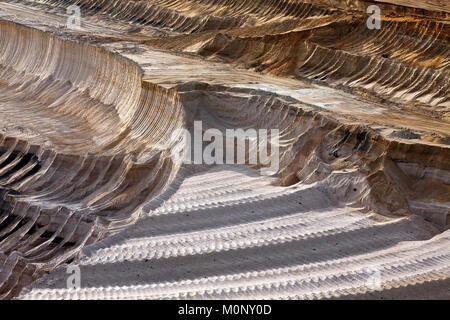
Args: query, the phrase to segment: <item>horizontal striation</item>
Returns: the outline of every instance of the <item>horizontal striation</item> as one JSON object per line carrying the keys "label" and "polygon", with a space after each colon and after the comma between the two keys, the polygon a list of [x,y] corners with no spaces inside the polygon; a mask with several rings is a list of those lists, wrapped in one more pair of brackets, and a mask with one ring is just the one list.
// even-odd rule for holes
{"label": "horizontal striation", "polygon": [[[450,12],[446,1],[242,0],[9,0],[0,2],[0,298],[41,299],[330,299],[402,298],[449,297],[450,155],[450,77]],[[178,128],[193,132],[195,120],[202,120],[203,132],[213,127],[226,135],[226,129],[279,129],[279,172],[270,178],[256,174],[271,163],[233,165],[181,165],[172,160],[172,153],[184,147]],[[368,30],[366,8],[377,3],[382,12],[381,30]],[[68,5],[81,6],[81,29],[66,28]],[[67,289],[67,265],[81,267],[81,289]],[[248,142],[247,158],[257,145]]]}
{"label": "horizontal striation", "polygon": [[[286,186],[298,184],[311,184],[325,180],[333,189],[337,197],[348,203],[358,203],[366,208],[387,215],[404,215],[412,212],[420,214],[442,226],[446,227],[449,214],[448,206],[450,177],[447,173],[450,168],[450,149],[445,146],[434,146],[417,143],[395,141],[384,137],[368,127],[352,124],[343,124],[306,107],[297,107],[288,102],[288,97],[268,95],[262,91],[239,88],[228,89],[218,86],[210,86],[199,84],[178,86],[182,102],[189,114],[201,114],[204,130],[210,127],[224,131],[228,128],[246,128],[254,126],[261,129],[279,129],[280,136],[278,184]],[[433,191],[426,192],[432,185]]]}
{"label": "horizontal striation", "polygon": [[[414,289],[414,285],[429,281],[439,282],[449,276],[448,232],[434,237],[406,218],[378,222],[372,214],[362,214],[357,210],[344,206],[340,207],[331,193],[326,192],[326,184],[315,185],[307,188],[299,186],[290,188],[272,187],[270,179],[258,177],[250,171],[233,167],[219,167],[187,178],[171,198],[156,210],[151,210],[134,226],[104,241],[84,249],[84,256],[77,263],[81,270],[83,288],[67,290],[65,268],[61,268],[36,283],[21,295],[21,299],[201,299],[334,298],[380,291],[401,287]],[[199,206],[197,197],[186,198],[186,194],[200,194],[211,189],[208,199],[211,204]],[[380,277],[379,287],[367,286],[374,274]],[[278,190],[279,201],[272,199],[264,190]],[[247,195],[241,191],[243,181],[248,188]],[[214,191],[215,182],[220,183],[220,188]],[[250,203],[252,195],[259,198]]]}
{"label": "horizontal striation", "polygon": [[0,135],[0,184],[2,208],[0,215],[0,252],[2,256],[0,278],[0,297],[7,298],[16,295],[23,286],[65,261],[74,258],[85,244],[92,243],[122,229],[136,220],[143,205],[166,188],[175,177],[178,167],[170,158],[171,149],[178,143],[172,132],[183,125],[183,113],[177,93],[142,81],[141,71],[134,63],[98,48],[55,38],[41,32],[2,21],[0,25],[0,93],[1,122],[7,126],[9,135]]}

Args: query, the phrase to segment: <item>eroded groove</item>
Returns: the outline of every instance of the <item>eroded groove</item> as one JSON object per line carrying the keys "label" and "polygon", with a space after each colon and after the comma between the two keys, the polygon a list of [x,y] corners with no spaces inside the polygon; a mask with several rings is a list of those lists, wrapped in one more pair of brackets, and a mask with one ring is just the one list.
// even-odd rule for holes
{"label": "eroded groove", "polygon": [[[2,217],[0,251],[7,258],[2,263],[0,294],[2,298],[12,297],[24,286],[59,264],[76,256],[85,244],[92,243],[122,229],[135,221],[142,205],[170,184],[178,169],[168,155],[177,141],[172,136],[173,131],[182,125],[183,113],[176,93],[142,81],[140,70],[131,62],[97,48],[58,39],[37,31],[1,21],[1,94],[2,121],[13,127],[26,124],[29,131],[17,133],[15,137],[2,136],[1,151],[0,184],[2,188]],[[64,61],[69,58],[77,68],[67,68]],[[28,101],[27,106],[22,105],[24,99]],[[42,58],[35,60],[37,54]]]}
{"label": "eroded groove", "polygon": [[[450,9],[445,1],[338,1],[120,0],[13,0],[0,3],[0,298],[37,299],[205,299],[286,298],[305,299],[389,297],[420,298],[431,292],[448,298],[450,202],[450,82]],[[204,132],[211,127],[223,133],[229,128],[279,129],[279,171],[271,178],[256,175],[262,165],[182,165],[173,161],[173,152],[181,146],[180,128],[193,132],[194,121],[202,121]],[[82,288],[66,289],[66,263],[81,266]],[[366,7],[377,3],[382,13],[382,29],[368,30]],[[77,31],[66,27],[68,5],[78,5],[82,13],[82,27]],[[377,288],[366,285],[375,270],[379,276]]]}

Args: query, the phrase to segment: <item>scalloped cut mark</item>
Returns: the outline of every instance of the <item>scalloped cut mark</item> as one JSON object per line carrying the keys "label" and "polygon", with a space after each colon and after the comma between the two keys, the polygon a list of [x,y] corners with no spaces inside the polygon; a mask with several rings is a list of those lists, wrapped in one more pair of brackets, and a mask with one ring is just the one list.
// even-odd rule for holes
{"label": "scalloped cut mark", "polygon": [[[347,298],[449,298],[450,264],[450,75],[450,9],[447,1],[376,0],[383,13],[381,30],[368,30],[366,8],[374,1],[282,0],[75,0],[9,0],[0,2],[0,298],[45,299],[206,299],[287,298],[306,299]],[[178,128],[192,131],[195,120],[202,120],[203,128],[232,129],[236,128],[279,129],[279,173],[271,178],[257,175],[261,166],[183,165],[173,162],[172,153],[184,146]],[[78,5],[83,13],[81,30],[66,29],[68,5]],[[67,264],[80,265],[82,288],[66,289]],[[378,275],[376,286],[368,285]]]}

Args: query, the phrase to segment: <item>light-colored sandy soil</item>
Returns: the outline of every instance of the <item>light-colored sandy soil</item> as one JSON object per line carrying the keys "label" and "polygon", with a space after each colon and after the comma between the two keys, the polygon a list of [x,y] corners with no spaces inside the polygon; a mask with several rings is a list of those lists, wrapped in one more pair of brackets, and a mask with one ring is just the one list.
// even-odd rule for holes
{"label": "light-colored sandy soil", "polygon": [[[107,0],[8,0],[0,3],[0,297],[30,299],[203,298],[355,298],[450,298],[450,45],[450,9],[446,1],[343,1]],[[280,171],[273,177],[261,177],[254,166],[182,166],[172,160],[172,152],[182,142],[172,133],[181,128],[192,130],[194,120],[202,120],[205,128],[255,128],[280,130]],[[375,2],[383,11],[381,30],[367,29],[365,8]],[[81,267],[81,289],[66,290],[67,262]],[[67,29],[67,6],[78,4],[82,11],[81,30]]]}
{"label": "light-colored sandy soil", "polygon": [[[367,293],[383,296],[384,292],[400,287],[405,288],[404,297],[411,297],[422,283],[438,282],[446,279],[450,270],[449,232],[437,236],[425,226],[413,219],[405,218],[380,220],[374,213],[362,215],[358,208],[349,207],[335,199],[333,192],[323,182],[307,186],[273,187],[269,180],[244,169],[224,166],[198,173],[184,180],[179,188],[164,204],[153,209],[151,204],[145,209],[142,218],[132,227],[104,241],[86,248],[83,257],[77,263],[80,267],[82,278],[82,289],[66,289],[67,275],[65,266],[38,281],[20,297],[24,299],[240,299],[294,298],[309,299],[346,297],[351,298]],[[368,284],[379,271],[381,287],[367,288]],[[421,298],[428,297],[422,292]]]}

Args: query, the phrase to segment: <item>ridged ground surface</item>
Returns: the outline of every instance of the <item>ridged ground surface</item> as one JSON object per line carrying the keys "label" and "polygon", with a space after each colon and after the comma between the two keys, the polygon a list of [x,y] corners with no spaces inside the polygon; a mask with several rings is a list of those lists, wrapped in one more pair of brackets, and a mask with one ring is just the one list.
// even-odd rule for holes
{"label": "ridged ground surface", "polygon": [[[450,266],[449,234],[444,234],[431,238],[433,234],[419,223],[404,218],[380,221],[373,214],[361,215],[357,209],[340,204],[324,185],[284,187],[273,187],[267,178],[262,178],[247,170],[223,166],[186,178],[172,197],[161,206],[145,213],[136,225],[98,244],[84,249],[84,257],[78,261],[82,277],[82,290],[66,289],[67,272],[64,267],[36,283],[31,291],[20,296],[25,299],[236,299],[294,298],[308,299],[344,297],[352,298],[369,293],[371,298],[382,297],[398,287],[402,288],[396,298],[413,298],[418,287],[428,282],[438,282],[447,279]],[[431,298],[448,298],[448,289],[439,288],[427,294]],[[380,288],[375,284],[379,278]]]}
{"label": "ridged ground surface", "polygon": [[[0,1],[0,297],[5,298],[304,298],[450,298],[450,231],[450,102],[450,9],[446,1],[290,1],[162,0],[147,1],[113,0]],[[280,129],[280,171],[275,177],[261,177],[252,166],[180,167],[170,155],[182,142],[172,133],[178,128],[192,129],[193,120],[202,120],[204,127]],[[382,29],[370,31],[366,26],[366,7],[376,2],[383,11]],[[66,290],[66,263],[81,265],[81,289]],[[78,3],[82,11],[82,30],[66,29],[67,6]]]}

